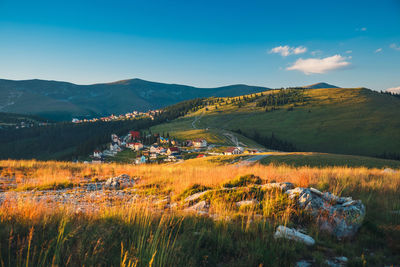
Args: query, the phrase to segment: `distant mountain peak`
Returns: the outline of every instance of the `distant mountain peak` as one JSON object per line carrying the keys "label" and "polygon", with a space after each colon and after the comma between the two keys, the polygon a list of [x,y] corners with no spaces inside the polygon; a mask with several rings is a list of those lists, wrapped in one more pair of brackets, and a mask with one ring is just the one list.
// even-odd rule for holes
{"label": "distant mountain peak", "polygon": [[313,84],[309,85],[303,87],[306,88],[315,89],[324,88],[340,88],[340,87],[333,85],[323,82],[320,82],[318,83]]}

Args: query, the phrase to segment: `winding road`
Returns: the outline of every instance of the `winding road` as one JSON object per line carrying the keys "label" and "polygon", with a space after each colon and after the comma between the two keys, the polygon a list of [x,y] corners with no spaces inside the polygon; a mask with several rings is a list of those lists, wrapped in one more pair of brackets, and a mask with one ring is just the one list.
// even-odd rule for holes
{"label": "winding road", "polygon": [[261,154],[263,155],[258,155],[252,156],[242,160],[236,165],[237,167],[244,166],[248,166],[253,164],[261,160],[266,157],[273,155],[271,154]]}
{"label": "winding road", "polygon": [[199,120],[203,117],[204,113],[204,111],[200,116],[196,116],[193,121],[192,123],[192,127],[195,129],[198,129],[195,124],[196,124],[197,121],[201,121]]}

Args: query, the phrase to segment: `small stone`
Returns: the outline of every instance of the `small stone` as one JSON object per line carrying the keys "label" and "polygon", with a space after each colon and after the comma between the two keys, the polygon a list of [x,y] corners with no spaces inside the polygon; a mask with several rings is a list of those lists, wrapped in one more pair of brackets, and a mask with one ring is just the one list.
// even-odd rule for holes
{"label": "small stone", "polygon": [[283,226],[278,226],[278,227],[274,235],[274,239],[283,238],[303,243],[309,246],[311,246],[315,244],[315,240],[311,237],[300,232],[294,229]]}

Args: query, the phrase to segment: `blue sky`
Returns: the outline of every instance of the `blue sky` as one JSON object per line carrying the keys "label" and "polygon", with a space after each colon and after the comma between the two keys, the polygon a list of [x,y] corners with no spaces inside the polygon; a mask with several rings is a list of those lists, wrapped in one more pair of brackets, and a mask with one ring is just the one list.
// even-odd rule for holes
{"label": "blue sky", "polygon": [[363,86],[377,90],[400,86],[400,0],[355,1],[216,1],[119,1],[74,1],[30,1],[0,0],[0,78],[11,79],[42,79],[61,80],[84,84],[113,81],[131,78],[140,78],[155,81],[186,84],[203,87],[210,87],[241,83],[271,87],[304,85],[322,81],[345,87]]}

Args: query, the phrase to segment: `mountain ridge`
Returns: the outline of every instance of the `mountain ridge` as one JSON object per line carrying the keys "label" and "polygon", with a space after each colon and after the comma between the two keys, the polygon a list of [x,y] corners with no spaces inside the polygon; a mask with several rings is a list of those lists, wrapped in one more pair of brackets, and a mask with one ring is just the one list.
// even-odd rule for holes
{"label": "mountain ridge", "polygon": [[133,110],[144,111],[161,108],[189,99],[215,96],[220,97],[234,96],[265,91],[271,89],[266,87],[237,84],[212,88],[205,88],[176,84],[170,84],[148,81],[136,78],[105,83],[100,83],[85,85],[80,85],[63,81],[33,79],[27,80],[14,80],[0,79],[0,112],[7,112],[36,115],[50,119],[59,120],[69,120],[73,117],[90,117],[125,113]]}

